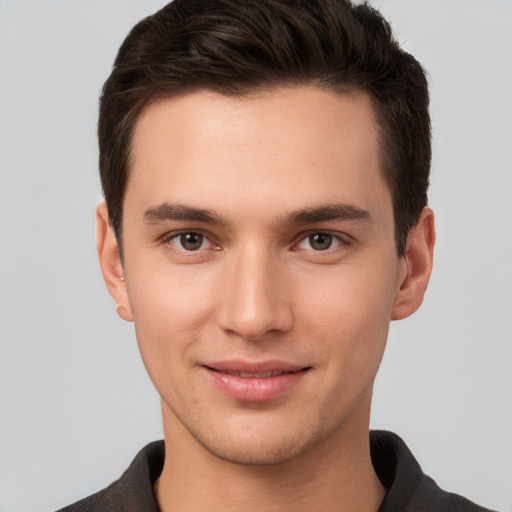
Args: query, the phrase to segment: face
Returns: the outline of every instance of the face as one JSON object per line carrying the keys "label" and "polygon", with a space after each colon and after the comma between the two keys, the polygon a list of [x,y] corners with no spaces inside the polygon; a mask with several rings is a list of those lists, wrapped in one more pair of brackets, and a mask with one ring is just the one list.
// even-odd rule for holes
{"label": "face", "polygon": [[154,103],[143,112],[136,126],[133,144],[133,163],[124,201],[123,238],[125,281],[110,288],[126,319],[133,320],[142,357],[152,380],[162,399],[165,427],[223,459],[249,464],[277,463],[299,457],[321,446],[333,446],[357,432],[367,432],[372,386],[384,350],[390,319],[397,316],[407,272],[407,260],[396,255],[391,195],[382,177],[378,155],[378,134],[371,103],[364,94],[339,95],[312,87],[281,89],[250,98],[234,98],[204,91]]}

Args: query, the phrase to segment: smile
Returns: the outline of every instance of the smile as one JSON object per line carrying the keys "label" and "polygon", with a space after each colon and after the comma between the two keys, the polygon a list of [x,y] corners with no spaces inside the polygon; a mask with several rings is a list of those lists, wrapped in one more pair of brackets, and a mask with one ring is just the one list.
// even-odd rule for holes
{"label": "smile", "polygon": [[219,371],[219,373],[224,374],[245,378],[257,378],[264,379],[292,373],[296,373],[296,372],[280,370],[276,370],[264,372],[255,373],[239,371],[231,370],[218,370],[212,369],[215,371]]}
{"label": "smile", "polygon": [[274,363],[252,364],[232,362],[225,362],[202,366],[210,380],[218,390],[227,396],[242,401],[248,401],[261,402],[275,399],[289,392],[303,381],[304,377],[308,374],[312,367],[299,367],[282,363],[278,364]]}

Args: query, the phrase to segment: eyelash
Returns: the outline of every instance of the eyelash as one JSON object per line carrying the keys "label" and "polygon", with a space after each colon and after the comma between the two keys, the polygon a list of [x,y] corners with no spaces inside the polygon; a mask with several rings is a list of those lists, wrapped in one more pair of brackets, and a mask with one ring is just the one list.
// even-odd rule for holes
{"label": "eyelash", "polygon": [[203,249],[199,248],[195,250],[188,250],[183,247],[179,247],[173,243],[174,240],[178,240],[182,237],[188,235],[196,235],[202,237],[202,241],[201,246],[206,240],[212,246],[214,250],[220,250],[220,246],[211,240],[211,236],[203,233],[199,230],[190,230],[186,231],[177,232],[166,235],[162,238],[162,243],[165,245],[171,246],[181,252],[187,254],[191,254],[198,253],[207,249]]}
{"label": "eyelash", "polygon": [[[317,250],[311,247],[304,250],[320,254],[325,252],[329,254],[338,250],[345,248],[350,247],[352,240],[347,234],[334,233],[329,231],[311,231],[299,234],[298,241],[293,243],[292,248],[296,248],[302,243],[314,236],[318,236],[331,237],[337,244],[334,248],[330,245],[326,248]],[[179,247],[172,242],[178,240],[182,237],[188,235],[196,235],[202,237],[201,246],[206,240],[212,246],[213,250],[221,250],[220,246],[211,240],[211,236],[198,230],[191,230],[172,233],[165,236],[161,239],[163,244],[172,246],[183,253],[193,255],[210,248],[205,249],[199,248],[195,250],[190,250],[183,247]]]}
{"label": "eyelash", "polygon": [[330,254],[339,250],[350,247],[352,240],[348,235],[337,232],[325,231],[311,231],[306,233],[302,233],[298,242],[294,244],[294,248],[295,247],[311,238],[311,237],[316,236],[332,237],[332,240],[337,242],[337,244],[334,248],[330,246],[322,250],[316,250],[312,248],[306,249],[305,250],[320,254],[322,253],[326,253]]}

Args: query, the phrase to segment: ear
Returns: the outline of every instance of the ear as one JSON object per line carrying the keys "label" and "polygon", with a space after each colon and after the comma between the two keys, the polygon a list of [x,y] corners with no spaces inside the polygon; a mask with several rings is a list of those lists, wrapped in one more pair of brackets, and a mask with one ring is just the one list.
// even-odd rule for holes
{"label": "ear", "polygon": [[410,231],[407,238],[406,250],[402,262],[404,269],[401,285],[395,297],[391,318],[393,320],[399,320],[408,317],[420,307],[430,278],[433,262],[433,253],[435,241],[435,235],[434,214],[430,208],[425,206],[417,223]]}
{"label": "ear", "polygon": [[114,232],[110,223],[106,204],[103,200],[98,206],[96,210],[96,237],[97,249],[101,270],[107,289],[117,305],[117,312],[120,317],[127,321],[133,321],[133,317],[130,306],[124,274],[124,270],[121,260],[117,242]]}

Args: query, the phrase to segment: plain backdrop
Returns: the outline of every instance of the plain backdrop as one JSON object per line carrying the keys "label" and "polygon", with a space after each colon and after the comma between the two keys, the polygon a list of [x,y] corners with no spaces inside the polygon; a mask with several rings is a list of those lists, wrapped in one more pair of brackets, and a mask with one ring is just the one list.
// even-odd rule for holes
{"label": "plain backdrop", "polygon": [[[115,314],[115,307],[104,288],[95,256],[94,209],[101,196],[97,171],[96,124],[98,95],[122,40],[134,23],[165,3],[154,0],[0,0],[0,465],[0,512],[51,511],[100,489],[118,477],[144,443],[162,437],[158,399],[139,358],[132,325],[123,323]],[[405,439],[427,473],[431,474],[441,486],[499,510],[512,510],[512,68],[512,0],[382,0],[373,2],[391,21],[398,38],[427,68],[431,83],[434,153],[430,202],[437,215],[438,243],[431,285],[422,309],[410,319],[392,325],[386,356],[377,379],[371,426],[393,430]]]}

